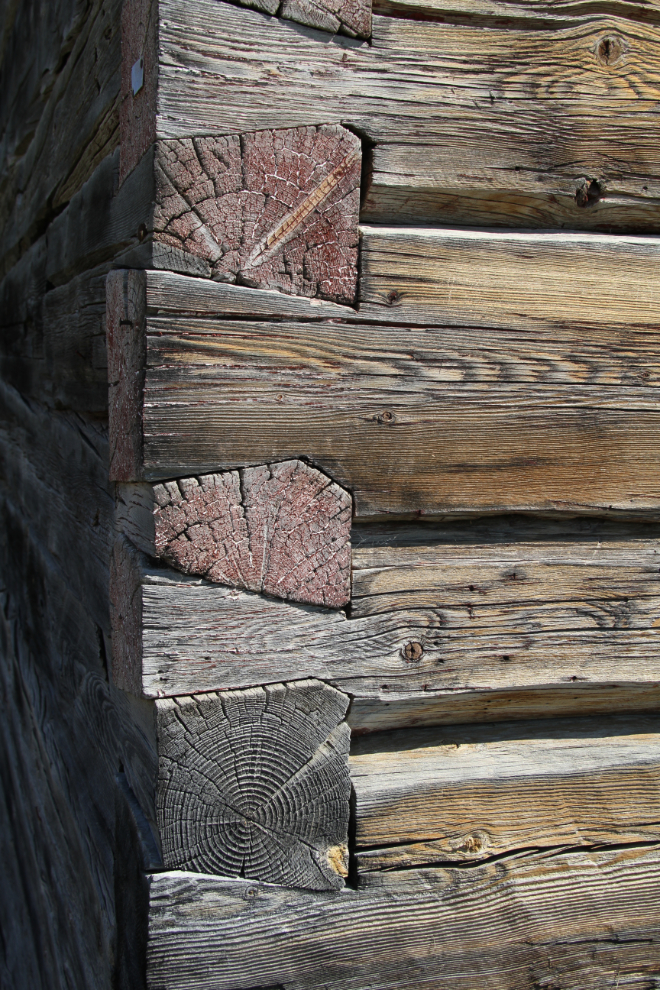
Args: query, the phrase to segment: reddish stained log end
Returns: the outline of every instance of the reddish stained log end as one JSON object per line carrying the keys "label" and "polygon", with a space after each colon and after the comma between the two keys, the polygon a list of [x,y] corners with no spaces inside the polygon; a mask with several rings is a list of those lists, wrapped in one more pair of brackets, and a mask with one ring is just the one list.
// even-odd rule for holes
{"label": "reddish stained log end", "polygon": [[204,260],[213,279],[352,304],[356,298],[361,155],[360,139],[337,124],[214,137],[201,137],[162,141],[156,143],[156,205],[154,215],[154,239],[161,244]]}
{"label": "reddish stained log end", "polygon": [[295,601],[338,608],[350,600],[350,534],[352,506],[351,496],[322,473],[298,460],[184,479],[154,486],[155,552],[176,569],[220,583]]}
{"label": "reddish stained log end", "polygon": [[110,443],[109,476],[112,481],[127,481],[141,477],[143,457],[142,408],[146,355],[144,324],[146,309],[146,273],[138,270],[111,271],[106,278],[106,329],[108,358],[109,438]]}

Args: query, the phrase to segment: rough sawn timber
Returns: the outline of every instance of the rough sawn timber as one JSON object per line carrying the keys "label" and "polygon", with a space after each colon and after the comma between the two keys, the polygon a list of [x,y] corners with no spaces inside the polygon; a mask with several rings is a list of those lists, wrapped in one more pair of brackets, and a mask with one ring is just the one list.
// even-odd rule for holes
{"label": "rough sawn timber", "polygon": [[592,17],[557,30],[487,27],[375,16],[370,44],[302,32],[290,24],[209,0],[161,0],[156,114],[145,104],[151,127],[159,139],[338,123],[350,127],[375,146],[373,183],[367,193],[364,218],[374,222],[401,222],[401,218],[472,225],[512,224],[519,226],[658,231],[660,180],[657,152],[658,124],[655,106],[659,72],[657,27],[616,17]]}
{"label": "rough sawn timber", "polygon": [[602,990],[619,982],[619,988],[650,987],[657,978],[660,928],[656,893],[660,877],[660,853],[657,845],[648,847],[511,856],[488,864],[372,874],[364,890],[317,895],[237,880],[232,881],[183,873],[167,873],[151,876],[148,969],[150,990],[247,990],[254,987],[285,986],[291,990],[385,990],[394,986],[412,990],[475,990],[525,990],[554,985],[566,990]]}
{"label": "rough sawn timber", "polygon": [[458,726],[378,733],[356,739],[351,747],[350,766],[354,797],[356,859],[358,871],[393,869],[444,862],[478,860],[518,849],[619,844],[660,841],[660,826],[657,813],[660,790],[660,721],[657,716],[646,718],[613,716],[606,718],[549,720],[468,727]]}
{"label": "rough sawn timber", "polygon": [[121,485],[117,490],[116,524],[143,552],[161,559],[183,573],[203,576],[213,582],[263,593],[290,600],[340,608],[350,600],[351,535],[352,497],[319,471],[300,461],[288,461],[229,472],[179,479],[157,485]]}
{"label": "rough sawn timber", "polygon": [[347,874],[350,783],[348,769],[349,729],[344,719],[349,699],[336,690],[315,680],[156,701],[159,770],[156,807],[164,867],[237,876],[317,890],[340,889]]}

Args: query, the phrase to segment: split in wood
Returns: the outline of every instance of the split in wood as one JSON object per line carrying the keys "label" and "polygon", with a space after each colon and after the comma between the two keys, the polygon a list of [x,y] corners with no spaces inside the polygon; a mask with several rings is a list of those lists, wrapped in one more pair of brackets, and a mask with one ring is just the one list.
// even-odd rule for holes
{"label": "split in wood", "polygon": [[156,485],[118,485],[117,525],[140,548],[186,574],[203,576],[210,581],[301,602],[340,608],[350,599],[350,537],[352,504],[350,495],[322,473],[298,460],[176,480]]}

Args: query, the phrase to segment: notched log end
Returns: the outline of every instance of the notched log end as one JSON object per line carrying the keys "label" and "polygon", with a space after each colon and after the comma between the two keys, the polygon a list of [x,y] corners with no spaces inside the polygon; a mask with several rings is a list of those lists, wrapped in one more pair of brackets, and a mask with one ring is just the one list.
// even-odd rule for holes
{"label": "notched log end", "polygon": [[200,575],[214,582],[304,603],[340,608],[350,600],[350,536],[352,512],[352,496],[319,471],[298,460],[182,479],[157,485],[153,487],[155,552],[173,567],[188,574]]}
{"label": "notched log end", "polygon": [[155,162],[156,202],[153,240],[172,255],[179,253],[204,265],[204,273],[214,279],[350,304],[355,302],[357,286],[358,229],[361,167],[361,142],[357,136],[338,125],[323,125],[214,137],[202,137],[157,141]]}
{"label": "notched log end", "polygon": [[157,701],[159,768],[157,813],[166,867],[235,876],[315,890],[337,889],[344,885],[349,815],[350,780],[348,768],[349,729],[344,720],[348,697],[316,680]]}

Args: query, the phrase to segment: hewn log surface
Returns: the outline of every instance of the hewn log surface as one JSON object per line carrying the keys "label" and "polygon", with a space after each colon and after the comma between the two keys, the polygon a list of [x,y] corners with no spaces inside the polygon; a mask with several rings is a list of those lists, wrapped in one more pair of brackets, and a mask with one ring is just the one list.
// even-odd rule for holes
{"label": "hewn log surface", "polygon": [[[144,462],[112,474],[116,480],[163,479],[304,456],[353,493],[357,516],[411,512],[565,510],[656,514],[660,506],[658,460],[660,421],[655,393],[658,374],[654,326],[656,241],[603,238],[594,247],[594,264],[607,260],[620,271],[601,295],[598,283],[583,278],[577,242],[565,247],[550,239],[547,256],[530,235],[503,236],[500,242],[437,231],[404,237],[390,231],[364,237],[365,292],[378,302],[360,309],[404,325],[309,324],[214,321],[176,315],[149,316],[146,321],[146,371],[144,399],[111,425],[111,435],[144,417],[144,442],[138,434],[132,442],[144,446]],[[375,258],[381,242],[389,246],[378,275]],[[495,260],[485,275],[474,274],[484,257]],[[491,306],[495,283],[508,287]],[[530,300],[536,283],[545,309]],[[547,294],[543,297],[543,256],[547,267]],[[425,318],[441,326],[410,326]],[[399,279],[391,274],[400,252]],[[405,244],[412,244],[418,253],[405,255]],[[446,323],[462,325],[460,335]]]}
{"label": "hewn log surface", "polygon": [[343,888],[348,862],[347,840],[350,785],[347,762],[350,732],[343,719],[350,699],[327,685],[311,680],[239,691],[157,701],[159,768],[157,815],[165,867],[240,876],[293,886],[321,890]]}
{"label": "hewn log surface", "polygon": [[612,587],[602,600],[581,597],[548,603],[527,601],[481,608],[470,603],[402,609],[351,620],[342,613],[272,600],[253,594],[227,589],[165,569],[141,572],[142,624],[129,637],[142,647],[135,655],[135,678],[147,696],[174,695],[312,676],[321,677],[360,697],[387,699],[388,692],[422,692],[471,690],[482,696],[489,691],[572,689],[576,684],[601,690],[615,684],[617,704],[631,704],[625,690],[643,685],[657,693],[660,670],[655,641],[659,599],[654,594],[631,599],[629,587],[617,598]]}
{"label": "hewn log surface", "polygon": [[317,470],[299,461],[289,461],[234,471],[177,480],[153,486],[119,486],[116,523],[144,552],[160,558],[183,573],[203,576],[210,581],[300,602],[336,607],[344,606],[350,600],[350,536],[352,504],[350,495]]}
{"label": "hewn log surface", "polygon": [[378,733],[356,739],[351,747],[350,768],[355,797],[355,836],[358,870],[392,869],[444,862],[481,859],[522,848],[606,845],[660,840],[657,811],[660,794],[660,719],[616,716],[607,718],[549,720],[468,727],[459,726]]}
{"label": "hewn log surface", "polygon": [[619,982],[619,987],[650,986],[657,977],[660,935],[656,892],[660,874],[660,856],[657,847],[546,853],[507,857],[490,864],[367,875],[372,879],[365,889],[321,896],[237,880],[230,881],[184,873],[153,875],[150,888],[149,987],[169,990],[233,990],[282,985],[299,990],[358,990],[396,986],[416,990],[432,985],[440,990],[479,986],[479,990],[525,990],[554,985],[566,990],[602,990]]}
{"label": "hewn log surface", "polygon": [[590,17],[553,30],[460,25],[374,16],[371,45],[303,33],[290,24],[209,0],[162,0],[156,134],[162,138],[238,133],[270,128],[342,123],[376,143],[374,182],[365,205],[371,222],[391,222],[408,216],[416,222],[438,221],[441,215],[459,224],[506,224],[601,229],[657,231],[659,197],[655,95],[658,74],[657,27],[617,17]]}

